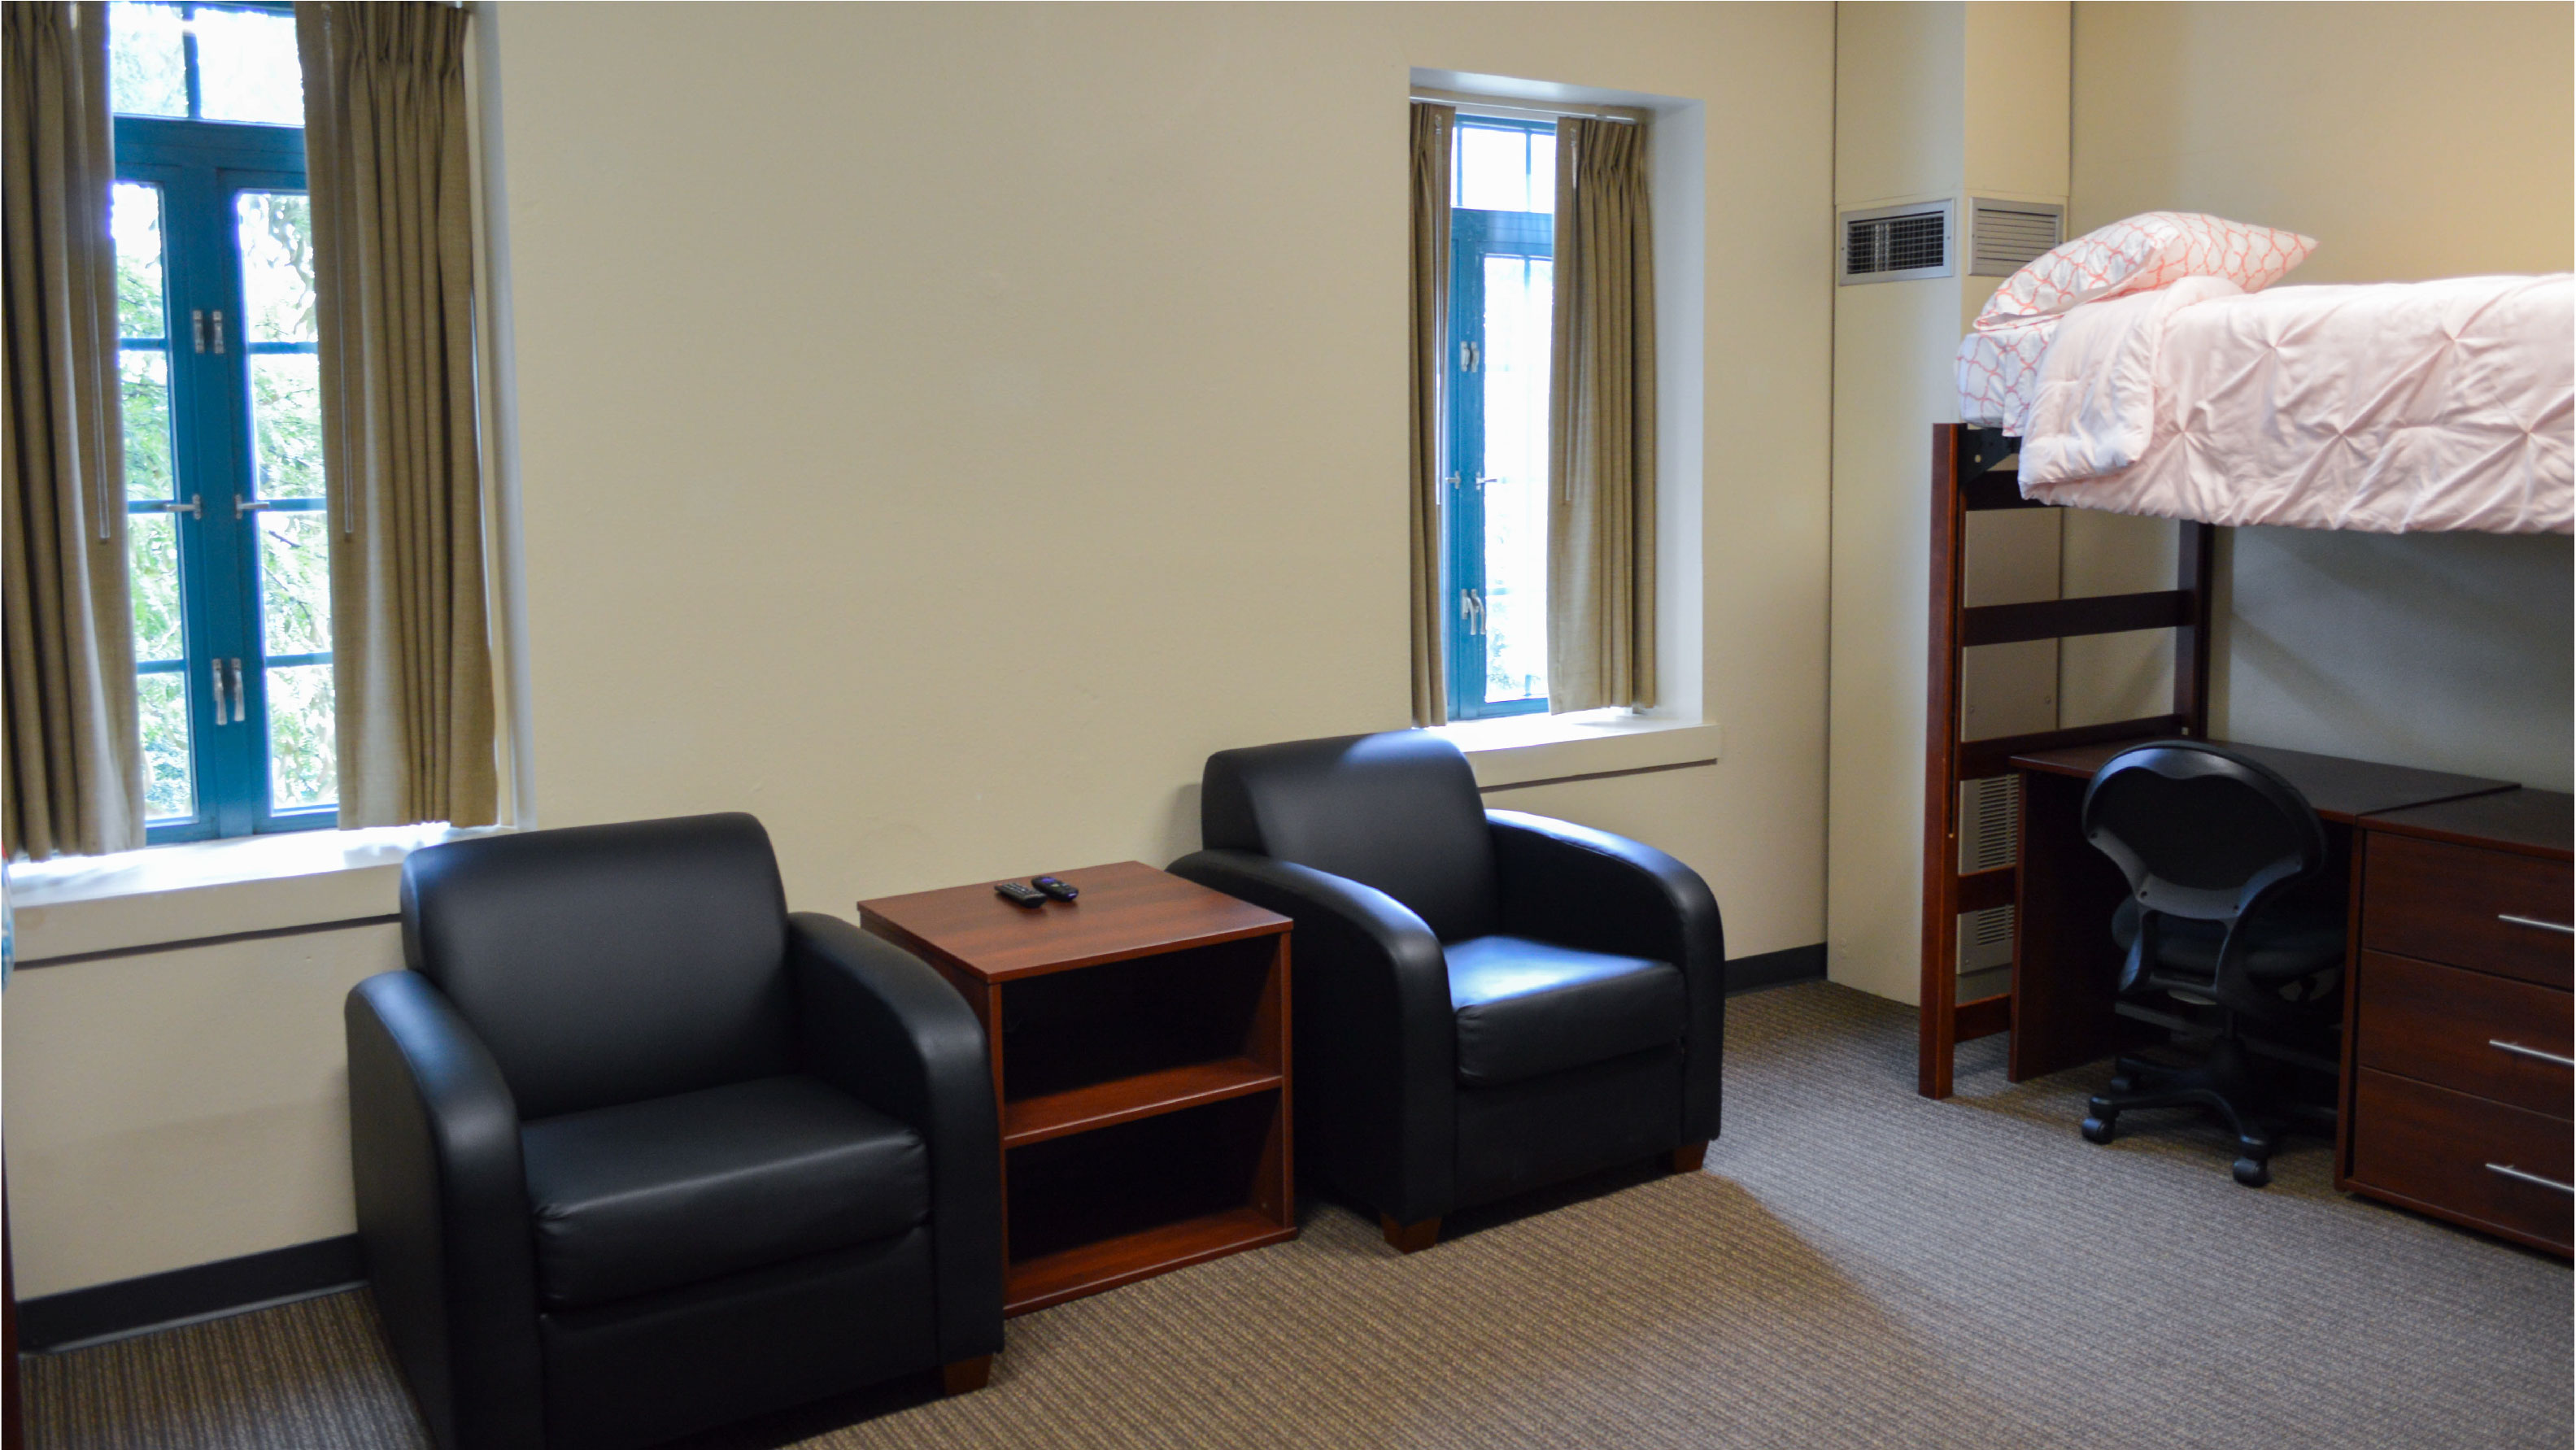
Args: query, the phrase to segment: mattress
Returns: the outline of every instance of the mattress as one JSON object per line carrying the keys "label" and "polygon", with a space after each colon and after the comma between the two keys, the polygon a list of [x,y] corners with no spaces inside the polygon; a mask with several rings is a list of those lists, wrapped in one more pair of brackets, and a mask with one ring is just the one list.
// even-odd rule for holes
{"label": "mattress", "polygon": [[[2222,278],[2190,278],[2162,290],[2085,304],[2064,315],[2023,386],[2027,413],[1994,421],[2022,433],[2020,480],[2025,496],[2056,504],[2208,522],[2370,531],[2570,532],[2576,484],[2571,475],[2571,425],[2576,425],[2576,277],[2557,275],[2351,286],[2276,287],[2248,296]],[[2001,349],[1970,340],[1960,358],[1995,356]],[[2012,406],[2013,386],[1999,384],[1998,405]]]}

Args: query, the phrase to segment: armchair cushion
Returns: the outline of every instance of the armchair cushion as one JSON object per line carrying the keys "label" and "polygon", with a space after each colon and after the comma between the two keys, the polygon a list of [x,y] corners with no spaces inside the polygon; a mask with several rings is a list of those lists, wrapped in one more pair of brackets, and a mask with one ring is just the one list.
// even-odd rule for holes
{"label": "armchair cushion", "polygon": [[1291,862],[1376,888],[1419,917],[1444,942],[1494,931],[1498,917],[1495,851],[1471,768],[1455,744],[1425,731],[1399,731],[1226,750],[1209,757],[1202,775],[1202,839],[1206,849],[1249,852]]}
{"label": "armchair cushion", "polygon": [[784,892],[766,833],[750,815],[730,814],[554,829],[448,843],[413,853],[405,862],[401,893],[406,962],[439,986],[497,1063],[524,1117],[545,1118],[793,1071]]}
{"label": "armchair cushion", "polygon": [[925,1221],[930,1201],[928,1155],[919,1134],[831,1086],[802,1075],[779,1076],[525,1123],[521,1130],[540,1298],[550,1310],[588,1306],[897,1235]]}
{"label": "armchair cushion", "polygon": [[1489,935],[1452,943],[1445,948],[1458,1039],[1457,1074],[1461,1083],[1478,1087],[1502,1085],[1681,1041],[1688,1021],[1687,993],[1681,973],[1671,964],[1646,958],[1587,951],[1515,936]]}

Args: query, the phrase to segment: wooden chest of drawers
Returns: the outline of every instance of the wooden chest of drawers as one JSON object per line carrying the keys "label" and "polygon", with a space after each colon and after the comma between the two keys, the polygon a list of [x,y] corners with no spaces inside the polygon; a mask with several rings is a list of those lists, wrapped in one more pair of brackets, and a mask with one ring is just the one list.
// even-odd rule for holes
{"label": "wooden chest of drawers", "polygon": [[2359,929],[2351,991],[2338,1186],[2561,1254],[2569,1253],[2576,1184],[2576,1123],[2571,1123],[2571,1007],[2576,1005],[2576,937],[2565,795],[2520,791],[2369,817],[2358,839]]}

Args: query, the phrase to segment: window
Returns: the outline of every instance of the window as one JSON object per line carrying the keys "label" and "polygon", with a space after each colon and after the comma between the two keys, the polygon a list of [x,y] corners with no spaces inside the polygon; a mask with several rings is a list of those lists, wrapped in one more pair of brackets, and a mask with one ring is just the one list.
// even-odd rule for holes
{"label": "window", "polygon": [[311,215],[305,194],[301,82],[292,16],[286,6],[123,3],[109,5],[118,172],[110,216],[116,254],[129,543],[149,840],[157,842],[334,825],[336,790],[327,518],[322,464]]}
{"label": "window", "polygon": [[1463,720],[1544,710],[1547,703],[1548,432],[1556,137],[1552,123],[1459,115],[1454,132],[1447,406],[1446,553],[1453,601],[1448,624],[1449,719]]}

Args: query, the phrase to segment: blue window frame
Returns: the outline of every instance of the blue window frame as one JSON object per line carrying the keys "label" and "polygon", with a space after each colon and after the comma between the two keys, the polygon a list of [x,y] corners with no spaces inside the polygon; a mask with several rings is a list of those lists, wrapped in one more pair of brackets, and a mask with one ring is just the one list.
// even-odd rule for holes
{"label": "blue window frame", "polygon": [[1552,325],[1553,123],[1459,116],[1454,134],[1446,437],[1445,560],[1449,573],[1449,717],[1463,721],[1546,709],[1546,623],[1548,367]]}
{"label": "blue window frame", "polygon": [[329,533],[321,462],[310,217],[294,55],[291,13],[283,6],[115,3],[111,8],[117,173],[111,222],[117,245],[121,387],[140,714],[146,769],[147,840],[158,843],[336,824],[329,601]]}

